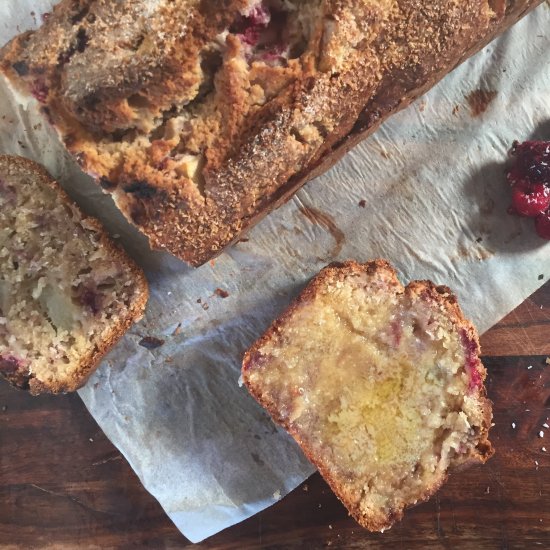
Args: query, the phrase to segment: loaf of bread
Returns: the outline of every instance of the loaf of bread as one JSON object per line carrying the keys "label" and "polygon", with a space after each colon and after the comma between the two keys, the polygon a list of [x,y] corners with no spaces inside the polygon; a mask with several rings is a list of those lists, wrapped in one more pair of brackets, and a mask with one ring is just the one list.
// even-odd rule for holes
{"label": "loaf of bread", "polygon": [[85,216],[40,166],[26,159],[10,156],[0,156],[0,374],[14,385],[36,394],[74,391],[83,385],[102,357],[118,340],[135,320],[142,316],[148,296],[148,287],[143,273],[125,253],[111,241],[96,220]]}
{"label": "loaf of bread", "polygon": [[342,154],[375,129],[386,118],[411,102],[457,65],[535,6],[540,0],[276,0],[118,0],[60,0],[39,30],[18,36],[0,51],[0,68],[16,88],[34,96],[78,163],[109,192],[124,215],[141,229],[154,248],[166,249],[195,266],[213,257],[276,206],[288,199],[304,182],[328,169]]}
{"label": "loaf of bread", "polygon": [[479,345],[475,329],[464,317],[450,289],[425,281],[416,281],[403,288],[389,263],[379,260],[362,265],[355,262],[332,264],[315,277],[295,302],[245,354],[242,372],[244,383],[255,398],[294,438],[356,520],[370,531],[384,531],[402,517],[405,508],[430,497],[444,483],[450,469],[470,463],[485,462],[493,453],[488,437],[492,416],[491,403],[485,397],[484,381],[486,373],[479,359]]}

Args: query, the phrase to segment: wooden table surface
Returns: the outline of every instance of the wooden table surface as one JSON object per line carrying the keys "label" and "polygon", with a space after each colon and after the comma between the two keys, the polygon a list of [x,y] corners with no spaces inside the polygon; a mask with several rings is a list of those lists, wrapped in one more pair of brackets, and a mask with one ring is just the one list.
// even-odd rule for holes
{"label": "wooden table surface", "polygon": [[[274,506],[258,515],[211,538],[195,548],[404,548],[473,548],[550,548],[550,430],[543,424],[550,425],[550,365],[545,364],[550,352],[550,282],[482,337],[484,361],[488,371],[488,392],[494,403],[494,427],[491,434],[497,453],[488,463],[454,476],[432,500],[409,510],[403,521],[385,534],[369,534],[354,523],[318,474]],[[142,487],[127,463],[103,434],[76,395],[33,398],[0,382],[0,548],[184,548],[191,545],[175,528],[156,501]]]}

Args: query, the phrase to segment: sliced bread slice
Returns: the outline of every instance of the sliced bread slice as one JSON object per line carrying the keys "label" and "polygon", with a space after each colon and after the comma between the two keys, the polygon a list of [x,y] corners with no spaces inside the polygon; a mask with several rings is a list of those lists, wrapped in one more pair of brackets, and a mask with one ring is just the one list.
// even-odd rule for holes
{"label": "sliced bread slice", "polygon": [[353,262],[330,265],[314,278],[296,301],[246,353],[243,364],[243,380],[250,392],[275,420],[289,431],[355,519],[370,531],[383,531],[402,517],[405,508],[430,497],[444,482],[450,469],[468,463],[485,461],[494,453],[487,437],[492,418],[491,403],[485,396],[484,381],[486,373],[479,359],[478,337],[472,324],[466,320],[450,290],[427,281],[416,281],[403,288],[393,268],[386,261],[378,260],[363,265]]}
{"label": "sliced bread slice", "polygon": [[148,288],[144,274],[122,250],[110,240],[98,221],[83,214],[41,166],[22,157],[0,156],[0,373],[13,384],[34,394],[47,392],[56,393],[73,391],[83,385],[102,357],[143,313],[148,296]]}

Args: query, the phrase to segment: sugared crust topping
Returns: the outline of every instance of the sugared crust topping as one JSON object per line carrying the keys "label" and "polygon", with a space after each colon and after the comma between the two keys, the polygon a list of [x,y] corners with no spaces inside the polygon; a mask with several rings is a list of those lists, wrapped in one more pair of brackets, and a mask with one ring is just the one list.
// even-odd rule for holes
{"label": "sugared crust topping", "polygon": [[[62,0],[40,30],[20,36],[3,49],[0,60],[4,71],[43,104],[66,143],[86,171],[104,183],[125,215],[146,233],[154,247],[165,248],[196,266],[216,254],[243,230],[293,188],[356,127],[363,131],[400,104],[406,95],[436,79],[478,41],[498,28],[503,16],[502,2],[469,1],[373,0],[226,0],[222,2],[211,0],[122,0]],[[136,182],[155,190],[144,195],[130,191]],[[538,1],[523,0],[525,9]]]}

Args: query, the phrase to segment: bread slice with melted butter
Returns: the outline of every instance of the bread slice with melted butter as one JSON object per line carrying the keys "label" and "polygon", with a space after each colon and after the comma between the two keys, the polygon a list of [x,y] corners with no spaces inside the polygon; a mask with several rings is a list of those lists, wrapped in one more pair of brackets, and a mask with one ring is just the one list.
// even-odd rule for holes
{"label": "bread slice with melted butter", "polygon": [[384,531],[402,517],[405,508],[427,499],[444,483],[450,470],[468,463],[484,462],[494,453],[487,436],[493,413],[483,385],[486,373],[479,359],[479,344],[475,328],[464,317],[450,289],[425,281],[416,281],[403,288],[393,268],[386,261],[378,260],[363,265],[353,262],[330,265],[315,277],[297,300],[246,353],[243,364],[243,379],[250,392],[294,438],[356,520],[370,531]]}

